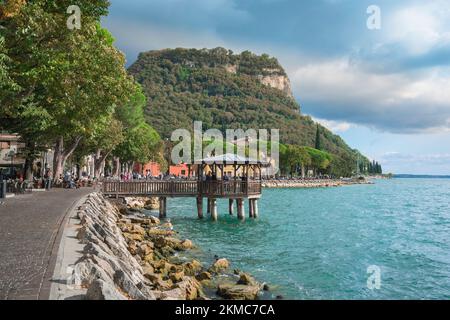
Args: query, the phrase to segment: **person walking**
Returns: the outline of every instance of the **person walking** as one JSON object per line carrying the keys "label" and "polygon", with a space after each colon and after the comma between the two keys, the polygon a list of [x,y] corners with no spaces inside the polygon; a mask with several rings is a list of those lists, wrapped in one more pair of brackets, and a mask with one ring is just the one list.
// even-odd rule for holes
{"label": "person walking", "polygon": [[52,173],[51,169],[47,169],[44,176],[44,182],[45,188],[46,190],[50,190],[52,187]]}

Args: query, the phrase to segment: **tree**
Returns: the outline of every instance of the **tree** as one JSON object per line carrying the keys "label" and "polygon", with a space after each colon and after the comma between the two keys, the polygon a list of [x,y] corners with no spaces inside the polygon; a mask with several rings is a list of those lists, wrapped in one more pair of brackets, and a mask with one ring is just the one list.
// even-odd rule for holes
{"label": "tree", "polygon": [[153,159],[162,163],[162,146],[159,134],[149,125],[145,122],[144,111],[146,103],[146,99],[140,86],[136,84],[133,90],[133,94],[128,102],[122,106],[118,107],[115,114],[116,119],[121,122],[124,132],[124,138],[122,142],[118,144],[113,153],[115,162],[115,175],[119,175],[120,165],[120,161],[146,163]]}
{"label": "tree", "polygon": [[290,173],[291,175],[299,173],[297,172],[300,167],[302,177],[305,177],[306,173],[306,168],[312,165],[311,150],[316,150],[308,147],[302,147],[294,145],[284,145],[280,147],[280,165],[283,170]]}
{"label": "tree", "polygon": [[[22,89],[20,94],[27,98],[30,105],[34,105],[37,111],[30,114],[43,114],[47,120],[41,131],[35,134],[44,140],[53,140],[55,149],[54,166],[55,179],[62,172],[65,161],[73,152],[83,138],[91,136],[98,120],[113,113],[116,105],[124,103],[127,99],[133,82],[124,69],[125,60],[122,54],[113,47],[111,35],[99,26],[99,15],[105,12],[106,1],[83,1],[86,5],[87,10],[83,12],[83,26],[81,30],[71,31],[66,28],[66,17],[62,4],[49,1],[29,1],[16,15],[1,22],[6,28],[5,36],[7,49],[12,61],[12,72],[14,79]],[[18,113],[12,108],[9,117],[15,119],[21,119],[23,113]],[[18,127],[17,132],[24,136],[22,128]],[[40,121],[37,116],[33,119]]]}
{"label": "tree", "polygon": [[322,149],[322,145],[321,141],[320,130],[319,124],[317,124],[316,129],[315,145],[315,149],[320,150]]}

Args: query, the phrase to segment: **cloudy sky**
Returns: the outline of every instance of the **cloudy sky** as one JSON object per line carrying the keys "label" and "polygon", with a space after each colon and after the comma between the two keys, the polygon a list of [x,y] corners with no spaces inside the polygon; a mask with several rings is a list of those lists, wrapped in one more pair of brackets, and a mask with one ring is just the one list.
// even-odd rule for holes
{"label": "cloudy sky", "polygon": [[[294,94],[302,108],[302,112],[310,115],[344,138],[352,147],[357,148],[372,159],[380,160],[386,172],[428,174],[450,174],[450,0],[444,0],[187,0],[112,0],[110,14],[102,23],[117,37],[116,45],[127,54],[128,64],[134,62],[139,52],[155,49],[181,47],[210,48],[220,46],[239,52],[247,49],[259,54],[266,53],[277,57],[286,70],[291,80]],[[371,30],[367,27],[368,9],[373,4],[381,9],[381,30]]]}

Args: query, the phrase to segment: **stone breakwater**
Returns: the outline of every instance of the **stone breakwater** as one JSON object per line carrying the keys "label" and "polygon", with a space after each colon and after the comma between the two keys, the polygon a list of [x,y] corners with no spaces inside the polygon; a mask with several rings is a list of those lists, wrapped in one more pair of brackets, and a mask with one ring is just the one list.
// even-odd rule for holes
{"label": "stone breakwater", "polygon": [[262,187],[267,188],[311,188],[332,187],[336,187],[345,185],[362,184],[369,184],[373,183],[366,180],[359,180],[355,179],[349,180],[333,180],[327,179],[311,180],[295,179],[290,180],[271,180],[263,181]]}
{"label": "stone breakwater", "polygon": [[[95,300],[187,300],[216,298],[256,300],[262,290],[268,290],[267,285],[260,284],[251,276],[238,270],[230,271],[230,263],[226,258],[216,259],[210,267],[205,267],[197,260],[180,259],[180,253],[191,250],[195,247],[191,240],[177,238],[170,221],[160,221],[157,217],[129,214],[129,207],[113,205],[100,194],[93,192],[79,209],[78,214],[81,224],[77,237],[84,245],[82,257],[75,264],[72,276],[73,281],[87,290],[84,298]],[[128,199],[128,203],[136,211],[140,205]],[[146,201],[140,202],[149,205]]]}

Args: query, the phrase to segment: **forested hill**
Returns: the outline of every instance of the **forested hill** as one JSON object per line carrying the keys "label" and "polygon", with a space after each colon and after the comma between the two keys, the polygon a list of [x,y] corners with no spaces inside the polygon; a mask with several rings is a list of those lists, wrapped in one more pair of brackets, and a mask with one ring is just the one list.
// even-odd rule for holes
{"label": "forested hill", "polygon": [[[211,128],[253,128],[280,129],[281,143],[315,147],[317,124],[308,116],[301,115],[299,105],[292,96],[290,83],[283,68],[276,59],[264,54],[259,56],[247,51],[237,54],[223,48],[213,49],[170,49],[141,53],[135,63],[128,70],[142,86],[148,98],[146,113],[148,122],[164,137],[169,137],[174,129],[183,128],[192,130],[193,120],[203,121],[204,129]],[[357,151],[350,148],[342,139],[320,125],[319,129],[322,149],[333,154],[335,166],[347,171],[354,169],[358,155]],[[367,158],[361,157],[365,163]]]}

